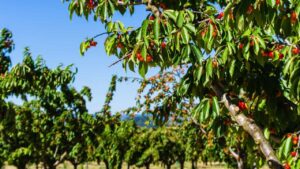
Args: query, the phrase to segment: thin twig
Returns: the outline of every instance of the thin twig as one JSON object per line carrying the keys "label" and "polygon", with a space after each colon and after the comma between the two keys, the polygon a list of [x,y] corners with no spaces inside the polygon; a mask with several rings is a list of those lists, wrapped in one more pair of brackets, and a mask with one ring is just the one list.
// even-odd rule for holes
{"label": "thin twig", "polygon": [[123,60],[127,58],[132,54],[130,53],[126,55],[125,55],[121,58],[110,65],[108,66],[111,67],[115,65]]}

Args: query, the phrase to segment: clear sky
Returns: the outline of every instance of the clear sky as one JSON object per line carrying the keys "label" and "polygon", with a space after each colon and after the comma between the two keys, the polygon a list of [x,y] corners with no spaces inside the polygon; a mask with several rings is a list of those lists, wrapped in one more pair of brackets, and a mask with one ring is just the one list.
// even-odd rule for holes
{"label": "clear sky", "polygon": [[[67,4],[63,4],[61,0],[45,0],[41,1],[35,0],[0,0],[0,29],[4,27],[10,29],[13,33],[16,45],[15,50],[11,55],[13,64],[20,62],[24,56],[22,54],[24,47],[29,46],[34,57],[40,55],[46,60],[46,64],[52,68],[57,66],[61,63],[65,65],[71,64],[75,64],[79,71],[74,82],[74,86],[79,89],[83,86],[88,86],[92,89],[93,101],[88,103],[88,108],[90,113],[100,110],[104,102],[105,96],[112,74],[133,76],[137,77],[140,75],[129,72],[126,74],[120,63],[111,68],[107,67],[115,61],[117,57],[108,57],[105,52],[103,44],[105,37],[97,38],[98,46],[89,50],[83,58],[79,53],[79,44],[86,38],[104,32],[104,26],[99,22],[95,22],[92,20],[87,21],[82,18],[74,17],[72,21],[69,18],[69,14],[67,8]],[[130,83],[125,83],[117,86],[117,91],[112,106],[114,111],[122,109],[134,105],[134,99],[138,85]],[[147,14],[143,6],[137,9],[135,14],[130,18],[128,13],[124,16],[117,14],[114,19],[123,21],[128,26],[132,26],[136,27],[140,25],[140,21],[145,18]]]}

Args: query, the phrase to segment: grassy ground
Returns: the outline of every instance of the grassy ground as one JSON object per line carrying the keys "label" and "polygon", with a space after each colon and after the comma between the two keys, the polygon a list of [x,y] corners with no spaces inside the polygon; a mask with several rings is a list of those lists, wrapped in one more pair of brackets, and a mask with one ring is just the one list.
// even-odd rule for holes
{"label": "grassy ground", "polygon": [[[89,163],[78,166],[78,169],[105,169],[105,165],[102,163],[99,165],[98,165],[95,163]],[[225,165],[221,164],[211,164],[207,165],[207,166],[202,164],[198,164],[198,168],[201,169],[226,169]],[[64,164],[60,164],[57,169],[73,169],[73,167],[70,163],[66,162]],[[159,165],[151,165],[150,169],[164,169],[164,167]],[[4,169],[16,169],[16,167],[7,165],[2,168]],[[185,169],[189,169],[191,168],[191,164],[190,163],[186,163],[185,165]],[[172,169],[179,169],[179,164],[176,164],[172,166]],[[36,169],[36,167],[35,165],[27,167],[30,169]],[[125,169],[127,169],[127,167],[125,163],[122,168]],[[131,169],[139,169],[136,167],[132,166]],[[39,168],[41,169],[42,167],[40,166]]]}

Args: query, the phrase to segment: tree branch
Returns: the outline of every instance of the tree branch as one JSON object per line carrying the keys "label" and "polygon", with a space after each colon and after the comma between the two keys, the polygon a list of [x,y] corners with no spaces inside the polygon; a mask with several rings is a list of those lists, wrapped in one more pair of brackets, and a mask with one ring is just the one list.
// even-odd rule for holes
{"label": "tree branch", "polygon": [[160,16],[160,12],[158,8],[154,5],[152,5],[152,0],[148,0],[147,6],[146,9],[151,11],[155,16],[155,17],[159,17]]}
{"label": "tree branch", "polygon": [[247,133],[251,135],[255,142],[260,148],[261,151],[264,155],[268,162],[269,167],[272,169],[283,169],[282,165],[276,156],[275,153],[267,139],[264,136],[261,130],[256,124],[243,114],[241,113],[240,112],[239,108],[231,102],[231,100],[227,95],[227,94],[222,91],[218,85],[213,85],[212,88],[213,90],[216,94],[221,100],[224,104],[227,109],[228,109],[230,115],[234,121],[238,123],[238,125],[242,127]]}

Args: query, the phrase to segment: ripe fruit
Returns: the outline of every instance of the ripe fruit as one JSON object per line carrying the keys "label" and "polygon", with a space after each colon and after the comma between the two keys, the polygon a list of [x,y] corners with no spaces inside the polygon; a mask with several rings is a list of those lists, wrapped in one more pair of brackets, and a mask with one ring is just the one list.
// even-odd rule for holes
{"label": "ripe fruit", "polygon": [[254,46],[255,42],[252,40],[251,39],[250,44],[251,47]]}
{"label": "ripe fruit", "polygon": [[240,101],[239,100],[238,105],[239,109],[242,111],[247,109],[247,105],[244,103],[246,102]]}
{"label": "ripe fruit", "polygon": [[224,12],[220,12],[217,17],[217,19],[219,19],[223,18],[224,14]]}
{"label": "ripe fruit", "polygon": [[294,136],[292,139],[294,145],[298,144],[299,138],[298,136]]}
{"label": "ripe fruit", "polygon": [[123,49],[123,45],[120,41],[117,45],[117,47],[121,49],[122,47]]}
{"label": "ripe fruit", "polygon": [[291,137],[292,135],[293,134],[289,133],[287,134],[287,138]]}
{"label": "ripe fruit", "polygon": [[143,57],[142,57],[141,53],[137,53],[137,59],[142,62],[144,61]]}
{"label": "ripe fruit", "polygon": [[293,24],[295,24],[297,20],[297,13],[294,11],[291,12],[291,17],[290,17],[292,25]]}
{"label": "ripe fruit", "polygon": [[162,42],[161,45],[162,50],[163,49],[166,48],[166,42]]}
{"label": "ripe fruit", "polygon": [[149,18],[149,20],[154,20],[155,18],[152,14]]}
{"label": "ripe fruit", "polygon": [[212,36],[215,37],[217,36],[217,31],[213,31],[213,32]]}
{"label": "ripe fruit", "polygon": [[292,51],[293,54],[296,55],[300,53],[300,49],[298,48],[293,48]]}
{"label": "ripe fruit", "polygon": [[243,49],[244,45],[242,42],[240,45],[239,43],[239,49]]}
{"label": "ripe fruit", "polygon": [[268,54],[268,55],[270,58],[274,58],[274,52],[270,51]]}
{"label": "ripe fruit", "polygon": [[284,166],[285,169],[291,169],[290,165],[287,163],[285,163]]}
{"label": "ripe fruit", "polygon": [[262,51],[262,55],[263,57],[267,57],[268,56],[268,52],[264,51]]}
{"label": "ripe fruit", "polygon": [[94,46],[93,47],[97,46],[97,42],[93,40],[90,41],[90,46]]}
{"label": "ripe fruit", "polygon": [[279,59],[283,59],[284,57],[284,56],[281,52],[279,55]]}
{"label": "ripe fruit", "polygon": [[151,55],[147,55],[146,60],[146,62],[152,62],[153,60],[152,56]]}
{"label": "ripe fruit", "polygon": [[215,60],[213,60],[212,63],[213,68],[217,68],[218,66],[218,62]]}
{"label": "ripe fruit", "polygon": [[293,157],[295,157],[297,154],[297,152],[294,151],[289,154]]}
{"label": "ripe fruit", "polygon": [[276,5],[279,6],[280,4],[280,0],[276,0]]}
{"label": "ripe fruit", "polygon": [[165,4],[161,2],[159,5],[162,9],[166,9],[167,8],[166,4]]}
{"label": "ripe fruit", "polygon": [[249,5],[247,9],[247,14],[251,14],[253,12],[254,8],[252,5]]}

